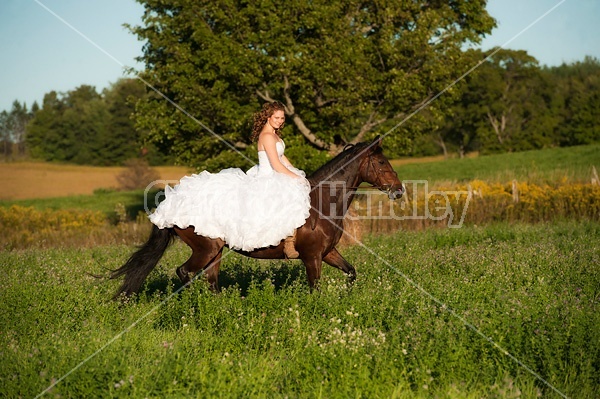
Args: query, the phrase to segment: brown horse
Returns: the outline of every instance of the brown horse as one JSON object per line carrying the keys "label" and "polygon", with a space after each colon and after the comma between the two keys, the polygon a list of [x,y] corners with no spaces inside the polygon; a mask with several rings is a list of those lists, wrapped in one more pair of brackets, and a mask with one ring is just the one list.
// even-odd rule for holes
{"label": "brown horse", "polygon": [[[392,200],[403,195],[404,188],[396,173],[382,152],[381,139],[377,138],[371,143],[361,143],[347,146],[346,149],[307,178],[312,186],[310,215],[303,226],[297,229],[296,248],[305,266],[310,288],[315,288],[320,276],[323,261],[345,272],[352,282],[356,276],[355,268],[342,257],[335,247],[341,238],[343,231],[343,218],[360,184],[366,182],[387,193]],[[156,265],[176,234],[193,250],[190,258],[177,269],[177,274],[184,284],[191,282],[191,274],[203,272],[213,290],[219,291],[218,276],[222,252],[227,243],[220,239],[212,239],[195,234],[193,227],[182,229],[176,227],[160,229],[154,225],[149,239],[123,266],[111,273],[110,278],[116,278],[125,275],[125,279],[116,296],[123,294],[129,295],[138,291],[145,279]],[[235,251],[246,256],[262,259],[285,259],[282,241],[278,246],[257,249],[250,252]]]}

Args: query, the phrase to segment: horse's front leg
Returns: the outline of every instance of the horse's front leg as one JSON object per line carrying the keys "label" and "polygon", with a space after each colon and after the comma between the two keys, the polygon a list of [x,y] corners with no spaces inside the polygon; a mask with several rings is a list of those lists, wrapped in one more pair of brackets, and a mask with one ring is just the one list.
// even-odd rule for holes
{"label": "horse's front leg", "polygon": [[308,280],[311,291],[318,288],[318,282],[321,276],[322,264],[322,258],[321,254],[311,256],[301,256],[305,266]]}
{"label": "horse's front leg", "polygon": [[356,271],[354,267],[343,258],[336,248],[333,248],[323,259],[323,261],[332,266],[337,268],[341,270],[348,275],[349,282],[352,283],[356,280]]}

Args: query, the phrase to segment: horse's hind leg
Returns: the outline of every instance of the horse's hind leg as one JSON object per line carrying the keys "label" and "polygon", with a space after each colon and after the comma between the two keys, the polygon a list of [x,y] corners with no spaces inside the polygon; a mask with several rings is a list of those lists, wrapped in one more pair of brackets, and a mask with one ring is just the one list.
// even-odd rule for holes
{"label": "horse's hind leg", "polygon": [[193,253],[187,261],[176,270],[176,272],[183,284],[187,284],[192,280],[192,275],[200,271],[204,271],[204,276],[209,283],[212,290],[218,292],[219,290],[218,281],[218,277],[222,252],[222,246],[215,255],[213,251],[202,253]]}
{"label": "horse's hind leg", "polygon": [[176,229],[177,233],[188,246],[192,249],[192,253],[189,259],[176,270],[177,274],[183,284],[188,284],[191,280],[191,275],[203,270],[212,290],[218,291],[218,276],[220,265],[222,250],[224,246],[224,242],[219,239],[212,239],[196,235],[191,227],[184,230]]}
{"label": "horse's hind leg", "polygon": [[354,267],[343,258],[336,248],[333,248],[323,259],[324,262],[328,264],[341,270],[347,274],[350,282],[354,282],[356,278],[356,271]]}

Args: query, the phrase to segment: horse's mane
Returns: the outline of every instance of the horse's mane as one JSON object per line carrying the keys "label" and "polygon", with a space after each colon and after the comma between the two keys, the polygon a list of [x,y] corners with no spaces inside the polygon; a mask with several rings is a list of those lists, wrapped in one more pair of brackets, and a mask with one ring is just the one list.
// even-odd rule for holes
{"label": "horse's mane", "polygon": [[343,151],[322,166],[310,175],[308,178],[311,182],[317,182],[329,177],[329,176],[336,175],[341,171],[346,168],[346,164],[352,162],[355,157],[360,157],[360,153],[368,147],[370,143],[361,142],[356,144],[349,144],[345,146]]}

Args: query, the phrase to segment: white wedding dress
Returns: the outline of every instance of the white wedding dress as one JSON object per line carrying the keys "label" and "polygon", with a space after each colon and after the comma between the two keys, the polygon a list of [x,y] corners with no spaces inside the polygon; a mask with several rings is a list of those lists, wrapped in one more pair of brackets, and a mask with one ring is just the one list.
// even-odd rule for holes
{"label": "white wedding dress", "polygon": [[[176,226],[183,229],[192,226],[196,234],[212,238],[219,238],[224,240],[230,248],[247,251],[279,244],[282,239],[293,234],[294,230],[304,224],[309,215],[310,205],[310,187],[303,171],[290,167],[291,171],[303,177],[294,178],[275,171],[271,166],[265,151],[258,151],[259,164],[244,173],[240,168],[225,169],[217,173],[204,172],[183,177],[175,187],[165,186],[165,199],[149,217],[152,223],[161,228],[168,228]],[[276,145],[279,158],[283,156],[285,145],[280,140]]]}

